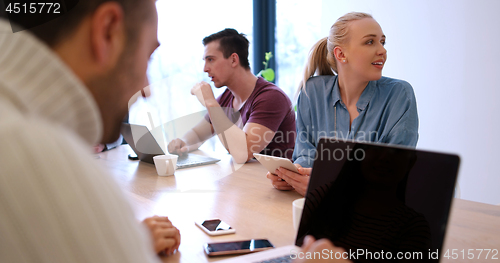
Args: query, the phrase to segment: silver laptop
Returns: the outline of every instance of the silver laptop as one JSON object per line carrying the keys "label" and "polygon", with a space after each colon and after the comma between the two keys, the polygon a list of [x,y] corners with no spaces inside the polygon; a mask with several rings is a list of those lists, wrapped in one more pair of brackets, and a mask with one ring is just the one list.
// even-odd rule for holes
{"label": "silver laptop", "polygon": [[[407,256],[420,261],[439,261],[454,191],[460,159],[457,155],[417,150],[401,147],[350,141],[342,141],[330,138],[321,138],[318,143],[317,152],[306,196],[306,200],[294,246],[288,246],[238,257],[218,262],[290,262],[298,256],[305,236],[311,235],[318,239],[327,238],[334,244],[345,249],[354,262],[390,261],[389,257],[397,261],[401,255],[404,260]],[[386,260],[379,260],[382,254]]]}
{"label": "silver laptop", "polygon": [[[149,163],[154,164],[153,157],[157,155],[161,155],[165,154],[162,149],[146,126],[126,123],[123,123],[121,129],[121,133],[125,140],[135,152],[140,160]],[[177,169],[185,168],[215,163],[221,160],[220,159],[189,153],[183,156],[179,156],[177,163]]]}

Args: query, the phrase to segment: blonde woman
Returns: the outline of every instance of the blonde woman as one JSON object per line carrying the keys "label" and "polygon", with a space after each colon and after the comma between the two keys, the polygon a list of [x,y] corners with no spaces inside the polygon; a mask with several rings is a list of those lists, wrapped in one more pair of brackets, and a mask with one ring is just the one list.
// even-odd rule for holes
{"label": "blonde woman", "polygon": [[[283,168],[276,170],[274,174],[268,173],[267,177],[271,180],[274,187],[280,190],[294,190],[305,196],[313,162],[320,155],[316,153],[316,145],[319,138],[324,136],[355,140],[393,144],[415,147],[418,139],[418,119],[416,102],[412,86],[407,81],[382,77],[382,70],[387,60],[387,52],[385,48],[386,37],[378,23],[368,14],[355,12],[346,14],[337,20],[331,28],[329,36],[322,39],[313,46],[304,73],[304,78],[299,87],[297,126],[297,136],[293,159],[300,173],[295,173]],[[334,158],[341,158],[339,152]]]}

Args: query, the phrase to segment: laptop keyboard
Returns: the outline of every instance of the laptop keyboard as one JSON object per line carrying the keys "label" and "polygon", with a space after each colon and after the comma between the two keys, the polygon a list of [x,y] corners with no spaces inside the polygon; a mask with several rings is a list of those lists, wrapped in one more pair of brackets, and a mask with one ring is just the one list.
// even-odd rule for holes
{"label": "laptop keyboard", "polygon": [[291,255],[284,255],[286,256],[282,256],[274,258],[261,261],[254,263],[291,263],[292,261]]}
{"label": "laptop keyboard", "polygon": [[186,168],[205,164],[208,161],[210,161],[214,159],[209,157],[193,154],[189,154],[187,155],[178,157],[177,166],[178,169],[182,168]]}
{"label": "laptop keyboard", "polygon": [[189,158],[181,159],[181,163],[178,164],[178,166],[187,166],[192,165],[198,163],[199,163],[199,159],[195,158],[191,158],[187,157]]}

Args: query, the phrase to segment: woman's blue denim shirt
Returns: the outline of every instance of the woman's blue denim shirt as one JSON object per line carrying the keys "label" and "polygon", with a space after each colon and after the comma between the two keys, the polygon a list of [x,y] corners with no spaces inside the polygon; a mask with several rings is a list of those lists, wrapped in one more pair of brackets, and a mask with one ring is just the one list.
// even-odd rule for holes
{"label": "woman's blue denim shirt", "polygon": [[315,158],[317,142],[320,137],[336,137],[340,139],[354,140],[364,142],[375,142],[415,147],[418,139],[418,118],[416,101],[412,86],[406,81],[384,77],[376,81],[370,81],[362,93],[356,105],[360,115],[353,120],[350,128],[350,116],[345,105],[341,100],[338,83],[337,76],[317,76],[309,79],[306,84],[306,89],[301,91],[297,104],[298,110],[296,123],[297,127],[297,135],[293,158],[294,162],[306,167],[311,167]]}

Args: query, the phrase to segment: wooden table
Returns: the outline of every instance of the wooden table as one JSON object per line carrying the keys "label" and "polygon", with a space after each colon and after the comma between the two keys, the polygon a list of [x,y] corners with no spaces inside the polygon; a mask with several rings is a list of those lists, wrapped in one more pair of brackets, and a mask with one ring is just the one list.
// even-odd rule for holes
{"label": "wooden table", "polygon": [[[277,247],[294,244],[295,234],[292,224],[292,201],[302,196],[293,191],[279,191],[273,188],[265,175],[267,171],[256,161],[240,165],[233,164],[228,154],[218,155],[222,160],[215,164],[177,170],[174,176],[164,177],[157,176],[154,165],[142,162],[128,160],[127,155],[133,151],[127,145],[99,154],[98,162],[107,167],[127,194],[139,220],[155,215],[168,216],[181,233],[181,242],[180,251],[172,256],[161,258],[165,262],[209,262],[221,260],[228,257],[207,258],[203,250],[203,244],[207,242],[216,242],[242,240],[256,238],[267,238]],[[445,258],[442,262],[459,262],[474,261],[467,259],[467,249],[500,249],[500,207],[491,205],[456,199],[453,204],[448,231],[443,250],[449,249],[451,257],[454,248],[459,258],[454,260]],[[220,218],[236,229],[236,234],[216,237],[209,237],[193,223],[203,219]],[[478,261],[479,251],[474,250],[475,261]],[[479,261],[485,261],[483,252]],[[465,260],[462,259],[462,249],[464,249]],[[499,263],[500,260],[486,260]]]}

